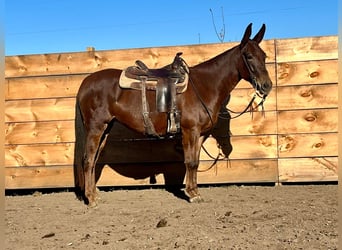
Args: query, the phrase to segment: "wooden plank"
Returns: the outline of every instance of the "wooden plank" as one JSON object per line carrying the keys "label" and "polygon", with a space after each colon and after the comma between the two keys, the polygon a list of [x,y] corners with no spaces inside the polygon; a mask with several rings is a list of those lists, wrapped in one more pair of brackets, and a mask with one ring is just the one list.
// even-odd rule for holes
{"label": "wooden plank", "polygon": [[[16,100],[14,100],[5,102],[5,122],[18,122],[41,121],[69,120],[74,119],[75,98],[53,98],[49,99]],[[233,91],[230,103],[228,105],[232,110],[239,111],[243,111],[254,95],[254,89],[238,89]],[[265,103],[265,110],[275,110],[276,104],[276,92],[272,91]],[[253,105],[257,106],[261,99],[260,98],[256,98]],[[261,110],[260,106],[257,110]]]}
{"label": "wooden plank", "polygon": [[331,59],[338,59],[338,36],[320,36],[318,37],[314,37],[296,38],[276,40],[276,52],[277,62],[307,61]]}
{"label": "wooden plank", "polygon": [[326,60],[322,61],[317,61],[295,62],[289,62],[281,63],[277,64],[278,75],[277,84],[278,86],[282,86],[310,84],[334,83],[338,83],[338,60]]}
{"label": "wooden plank", "polygon": [[55,167],[31,167],[19,168],[15,167],[11,168],[5,168],[5,189],[20,189],[43,188],[59,188],[70,187],[74,186],[73,168],[70,166],[57,166]]}
{"label": "wooden plank", "polygon": [[[277,158],[277,135],[261,135],[259,136],[235,136],[231,137],[231,144],[233,149],[228,159],[248,159],[259,158],[257,159],[266,158]],[[216,140],[211,137],[205,141],[203,145],[209,154],[215,157],[218,155],[218,149]],[[200,153],[200,160],[212,160],[210,156],[202,149]]]}
{"label": "wooden plank", "polygon": [[[212,163],[212,162],[201,161],[199,166],[198,179],[198,184],[223,183],[241,183],[260,182],[264,183],[269,182],[275,183],[278,179],[277,168],[277,160],[232,160],[228,162],[224,161],[220,161],[213,167],[208,170]],[[175,184],[184,183],[185,170],[183,165],[174,166],[174,163],[166,163],[158,169],[151,170],[154,166],[144,165],[127,165],[119,167],[117,167],[115,172],[108,166],[103,169],[102,174],[98,182],[98,186],[138,185],[143,185],[150,184],[148,176],[154,173],[152,172],[158,173],[156,177],[157,184]],[[132,180],[138,175],[142,178],[140,179]],[[123,181],[123,175],[127,178]],[[167,176],[171,174],[171,178]],[[126,171],[123,170],[124,167]]]}
{"label": "wooden plank", "polygon": [[[246,89],[234,89],[231,93],[231,97],[227,107],[235,112],[242,112],[247,107],[249,103],[252,99],[255,94],[255,90],[252,88],[248,88]],[[277,100],[276,102],[277,90],[276,92],[274,88],[267,97],[265,102],[264,103],[264,110],[268,111],[272,111],[276,110]],[[261,98],[257,96],[256,97],[253,103],[253,108],[256,108],[256,109],[254,110],[262,111],[262,107],[260,106],[257,108],[258,104],[261,102]]]}
{"label": "wooden plank", "polygon": [[[149,162],[179,161],[183,162],[183,153],[181,143],[180,141],[173,140],[157,140],[153,141],[149,140],[127,141],[108,142],[101,155],[98,161],[99,164],[106,163],[126,163]],[[74,150],[74,143],[46,143],[42,144],[5,145],[5,166],[8,167],[46,166],[63,165],[69,165],[73,164]]]}
{"label": "wooden plank", "polygon": [[[230,131],[233,136],[252,135],[260,135],[273,134],[277,134],[277,113],[274,111],[267,111],[263,114],[262,112],[254,112],[251,114],[247,112],[247,113],[237,118],[230,120]],[[234,114],[231,115],[234,116]]]}
{"label": "wooden plank", "polygon": [[[156,174],[156,180],[158,185],[171,184],[179,184],[184,183],[184,177],[185,171],[184,166],[167,163],[156,166],[147,163],[143,164],[129,164],[111,167],[105,166],[98,181],[97,186],[128,186],[151,185],[149,176]],[[230,183],[277,182],[277,164],[276,160],[233,160],[229,163],[225,162],[219,162],[216,167],[210,169],[210,170],[198,173],[198,184],[219,183]],[[50,167],[32,167],[16,168],[18,167],[5,168],[5,189],[11,189],[42,188],[74,187],[73,166],[52,166]],[[206,170],[209,162],[202,162],[199,169]]]}
{"label": "wooden plank", "polygon": [[278,135],[278,148],[279,158],[300,157],[319,157],[317,156],[326,157],[338,156],[338,138],[337,133],[312,133],[310,134],[296,134]]}
{"label": "wooden plank", "polygon": [[305,110],[283,111],[278,111],[278,134],[299,133],[309,133],[332,132],[338,132],[338,108],[332,109],[319,109]]}
{"label": "wooden plank", "polygon": [[[216,43],[214,44],[207,44],[184,46],[176,46],[119,50],[97,51],[70,53],[43,54],[39,55],[11,56],[5,58],[5,77],[36,76],[44,75],[79,74],[88,73],[107,68],[115,68],[122,69],[134,64],[134,61],[138,59],[143,60],[149,67],[156,68],[164,66],[171,63],[176,53],[182,51],[183,53],[183,58],[187,61],[188,65],[192,66],[205,61],[237,45],[237,43]],[[262,41],[261,46],[268,56],[267,62],[275,62],[274,44],[274,40]]]}
{"label": "wooden plank", "polygon": [[[44,98],[52,98],[71,97],[75,97],[80,85],[83,80],[88,74],[80,74],[76,75],[60,75],[46,76],[26,77],[10,78],[6,79],[5,84],[5,100],[31,99]],[[276,83],[275,72],[275,64],[267,64],[267,67],[271,80]],[[241,80],[235,88],[251,88],[251,84],[245,80]]]}
{"label": "wooden plank", "polygon": [[80,85],[82,81],[87,75],[62,75],[60,76],[52,76],[34,77],[30,77],[10,78],[5,81],[5,100],[32,99],[44,98],[44,99],[48,98],[75,97]]}
{"label": "wooden plank", "polygon": [[[28,122],[11,122],[5,124],[5,144],[25,144],[58,143],[66,143],[75,141],[74,130],[74,120],[58,120],[56,121]],[[266,111],[265,116],[260,112],[254,112],[253,115],[248,113],[230,121],[230,130],[233,135],[253,135],[272,134],[276,134],[276,126],[277,113],[274,111]],[[325,110],[321,112],[319,112],[319,119],[321,119],[323,115],[325,118],[333,119],[333,116],[327,116],[324,114]],[[323,127],[331,128],[325,122],[320,125]],[[326,110],[327,114],[335,113],[331,110]],[[119,129],[119,133],[127,133],[116,127],[116,129]],[[131,136],[127,134],[127,138],[131,138]],[[290,117],[296,116],[296,113]]]}
{"label": "wooden plank", "polygon": [[293,158],[279,159],[278,163],[279,173],[279,181],[283,183],[292,182],[299,182],[332,181],[338,181],[338,157],[316,157],[312,158]]}
{"label": "wooden plank", "polygon": [[5,146],[5,167],[15,167],[38,166],[63,165],[71,165],[73,161],[74,149],[74,143],[56,143],[54,144],[42,144],[20,145],[9,145]]}
{"label": "wooden plank", "polygon": [[280,110],[311,109],[320,108],[336,108],[338,105],[338,84],[326,84],[324,85],[311,85],[303,86],[281,87],[277,87],[277,109]]}
{"label": "wooden plank", "polygon": [[211,166],[212,162],[201,161],[199,168],[198,177],[198,182],[203,184],[224,183],[249,183],[251,182],[256,183],[260,182],[264,183],[269,182],[275,183],[278,181],[277,160],[273,159],[261,159],[256,160],[230,160],[229,162],[223,161],[219,161],[217,165],[208,170],[207,169]]}
{"label": "wooden plank", "polygon": [[61,120],[59,121],[37,122],[30,122],[8,123],[5,124],[5,144],[29,144],[48,143],[73,142],[75,141],[74,128],[74,120],[69,120],[65,121]]}
{"label": "wooden plank", "polygon": [[[157,141],[145,140],[131,142],[127,141],[108,142],[99,159],[99,163],[125,163],[148,162],[179,161],[183,161],[183,152],[180,140],[159,140]],[[68,165],[73,164],[74,143],[46,143],[42,144],[5,145],[5,166],[10,167],[39,166]],[[231,138],[231,144],[233,149],[229,159],[271,158],[277,158],[277,135],[262,135],[260,136],[235,136]],[[216,156],[218,152],[217,144],[215,139],[211,137],[205,141],[204,146],[210,154]],[[200,160],[212,160],[202,149],[200,156]]]}
{"label": "wooden plank", "polygon": [[25,100],[9,101],[5,102],[5,122],[18,122],[41,121],[64,120],[70,120],[75,118],[74,112],[75,106],[75,98],[59,98],[55,99],[43,99]]}

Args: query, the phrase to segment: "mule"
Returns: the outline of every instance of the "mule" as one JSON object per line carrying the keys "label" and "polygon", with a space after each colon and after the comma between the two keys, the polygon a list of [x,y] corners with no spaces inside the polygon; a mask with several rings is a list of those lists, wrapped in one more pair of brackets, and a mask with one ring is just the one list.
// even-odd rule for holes
{"label": "mule", "polygon": [[[266,55],[259,45],[263,38],[266,28],[265,23],[251,40],[252,24],[248,24],[240,44],[204,62],[188,68],[189,72],[189,83],[185,92],[176,96],[176,105],[181,114],[180,121],[182,144],[184,152],[184,163],[186,168],[185,183],[185,190],[190,202],[198,202],[203,201],[198,189],[197,176],[201,146],[206,134],[217,122],[220,108],[241,79],[250,82],[256,92],[264,101],[272,88],[272,83],[265,65]],[[98,197],[95,180],[95,166],[101,151],[105,145],[107,136],[114,122],[119,122],[138,132],[145,133],[141,99],[141,90],[124,89],[119,86],[119,80],[122,70],[118,69],[105,69],[91,74],[85,78],[81,84],[76,98],[75,113],[75,131],[76,141],[74,159],[75,190],[78,197],[91,207],[96,206]],[[156,111],[155,96],[155,91],[147,91],[146,95],[151,109],[149,115],[157,134],[165,135],[167,128],[167,113]]]}

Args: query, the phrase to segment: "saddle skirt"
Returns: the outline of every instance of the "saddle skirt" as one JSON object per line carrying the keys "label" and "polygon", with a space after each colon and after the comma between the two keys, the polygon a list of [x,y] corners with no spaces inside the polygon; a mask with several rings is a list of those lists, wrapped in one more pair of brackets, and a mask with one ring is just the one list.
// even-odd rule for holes
{"label": "saddle skirt", "polygon": [[[126,89],[130,89],[141,90],[142,88],[142,82],[136,79],[127,77],[126,73],[126,69],[124,69],[120,75],[119,84],[120,87]],[[183,82],[178,82],[176,85],[176,93],[178,94],[183,93],[186,91],[188,83],[189,78],[189,74],[185,74],[185,78]],[[156,91],[157,87],[158,79],[147,79],[146,82],[146,90],[155,91]],[[135,66],[130,66],[133,67],[137,67]]]}

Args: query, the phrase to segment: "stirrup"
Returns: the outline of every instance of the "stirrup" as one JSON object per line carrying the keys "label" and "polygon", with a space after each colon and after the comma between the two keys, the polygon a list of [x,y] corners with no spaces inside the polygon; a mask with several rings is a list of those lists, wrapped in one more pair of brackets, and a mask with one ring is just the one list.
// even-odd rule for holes
{"label": "stirrup", "polygon": [[181,133],[180,132],[180,112],[178,111],[172,110],[174,111],[169,112],[168,119],[168,123],[167,132],[171,134]]}

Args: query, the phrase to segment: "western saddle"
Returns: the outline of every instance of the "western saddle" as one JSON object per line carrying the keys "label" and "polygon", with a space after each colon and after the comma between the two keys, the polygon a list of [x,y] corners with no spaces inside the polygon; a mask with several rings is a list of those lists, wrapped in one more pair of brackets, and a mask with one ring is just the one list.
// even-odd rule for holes
{"label": "western saddle", "polygon": [[128,67],[125,71],[125,77],[141,81],[142,101],[142,107],[145,130],[147,134],[159,137],[155,131],[154,126],[149,116],[149,109],[146,97],[146,81],[156,81],[157,83],[155,88],[156,94],[156,102],[157,112],[168,112],[168,121],[167,134],[175,134],[180,132],[180,112],[177,107],[176,103],[177,85],[178,84],[182,83],[188,79],[189,70],[185,61],[181,58],[182,52],[176,53],[176,55],[172,63],[161,68],[153,69],[148,68],[142,61],[138,60],[136,62],[136,66]]}

